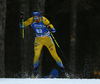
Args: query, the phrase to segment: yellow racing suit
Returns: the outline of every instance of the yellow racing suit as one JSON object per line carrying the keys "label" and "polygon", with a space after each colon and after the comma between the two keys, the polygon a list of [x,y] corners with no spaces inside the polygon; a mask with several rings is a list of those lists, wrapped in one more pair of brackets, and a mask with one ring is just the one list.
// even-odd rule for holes
{"label": "yellow racing suit", "polygon": [[37,23],[34,21],[33,17],[30,18],[26,21],[24,23],[25,26],[31,25],[33,28],[36,34],[34,45],[34,54],[35,52],[34,56],[33,65],[34,63],[34,68],[37,68],[39,63],[39,59],[42,47],[45,46],[47,47],[50,53],[55,60],[57,64],[61,67],[63,67],[62,61],[61,60],[57,54],[56,51],[55,45],[51,37],[50,32],[47,28],[47,26],[50,26],[51,29],[55,30],[53,25],[51,24],[50,23],[50,22],[46,17],[42,16],[40,16],[40,21],[41,22]]}

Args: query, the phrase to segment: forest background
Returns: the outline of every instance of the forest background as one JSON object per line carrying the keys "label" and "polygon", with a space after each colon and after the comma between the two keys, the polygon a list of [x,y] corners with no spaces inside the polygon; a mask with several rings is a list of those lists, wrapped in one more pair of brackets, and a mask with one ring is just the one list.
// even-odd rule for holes
{"label": "forest background", "polygon": [[[34,38],[35,36],[33,28],[29,25],[25,30],[25,37],[26,38],[22,39],[22,29],[19,28],[20,16],[20,14],[23,10],[24,14],[24,19],[26,20],[30,17],[32,17],[32,11],[35,10],[40,10],[41,14],[42,15],[48,18],[50,21],[54,26],[56,30],[56,32],[54,35],[60,47],[65,55],[66,60],[65,60],[60,51],[58,47],[56,45],[57,52],[60,57],[64,63],[66,69],[68,73],[70,73],[73,78],[100,78],[100,32],[100,22],[100,1],[96,0],[0,0],[0,59],[0,73],[1,71],[0,77],[8,77],[6,78],[12,77],[16,78],[17,77],[30,77],[28,76],[32,74],[33,69],[34,45]],[[56,64],[54,60],[51,56],[46,47],[43,47],[41,54],[39,68],[39,73],[43,76],[47,75],[54,68],[59,69],[58,65]]]}

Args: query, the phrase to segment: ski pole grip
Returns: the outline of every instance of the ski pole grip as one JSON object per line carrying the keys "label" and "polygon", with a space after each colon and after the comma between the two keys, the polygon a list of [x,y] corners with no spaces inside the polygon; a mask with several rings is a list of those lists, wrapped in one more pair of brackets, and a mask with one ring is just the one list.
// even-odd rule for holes
{"label": "ski pole grip", "polygon": [[24,12],[21,12],[21,19],[25,18],[24,17]]}

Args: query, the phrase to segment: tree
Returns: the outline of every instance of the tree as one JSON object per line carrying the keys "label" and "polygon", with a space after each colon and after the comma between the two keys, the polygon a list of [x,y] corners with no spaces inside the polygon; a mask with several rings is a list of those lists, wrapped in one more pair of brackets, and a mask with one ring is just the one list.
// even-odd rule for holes
{"label": "tree", "polygon": [[5,27],[6,13],[6,0],[0,0],[0,17],[1,15],[0,20],[0,71],[1,75],[0,73],[0,78],[4,77],[3,78],[5,77],[5,62],[4,64],[5,60],[5,57],[4,59],[5,53],[4,55],[5,51],[4,41],[5,35]]}
{"label": "tree", "polygon": [[72,75],[72,78],[75,74],[75,68],[76,54],[76,24],[78,23],[76,23],[77,9],[77,0],[71,0],[71,22],[70,26],[71,24],[70,29],[71,33],[70,37],[71,35],[70,42],[70,61],[71,67],[71,71],[70,71]]}

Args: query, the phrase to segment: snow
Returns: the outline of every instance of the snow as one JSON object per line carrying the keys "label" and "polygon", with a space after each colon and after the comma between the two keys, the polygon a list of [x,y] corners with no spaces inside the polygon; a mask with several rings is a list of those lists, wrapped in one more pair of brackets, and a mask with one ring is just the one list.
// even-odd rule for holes
{"label": "snow", "polygon": [[0,78],[0,84],[100,84],[100,79],[63,79],[59,78],[55,79],[48,79],[50,78],[46,79],[41,78],[39,79],[31,79],[27,78],[23,79],[19,78]]}

